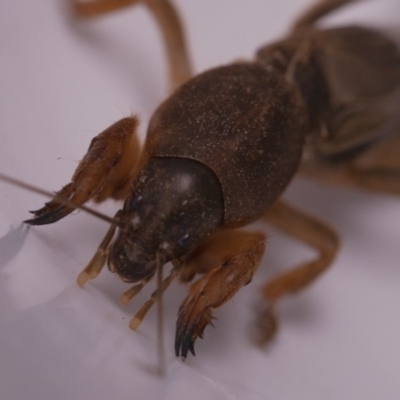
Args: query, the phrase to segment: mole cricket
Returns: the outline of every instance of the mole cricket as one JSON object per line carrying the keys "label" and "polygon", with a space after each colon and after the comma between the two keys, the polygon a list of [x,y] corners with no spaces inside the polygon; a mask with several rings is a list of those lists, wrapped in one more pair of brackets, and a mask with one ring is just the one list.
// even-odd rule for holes
{"label": "mole cricket", "polygon": [[[157,274],[158,289],[131,320],[130,327],[136,330],[150,308],[175,278],[185,283],[195,280],[180,308],[176,327],[175,354],[185,359],[189,352],[194,353],[194,343],[212,321],[212,312],[232,298],[239,289],[250,282],[265,250],[266,236],[261,232],[250,232],[239,229],[256,220],[263,220],[316,250],[316,257],[289,270],[266,282],[262,289],[265,306],[258,316],[258,342],[266,343],[276,334],[278,325],[275,306],[282,297],[298,292],[310,284],[331,265],[339,248],[339,236],[330,226],[284,202],[280,197],[296,173],[328,183],[341,184],[383,193],[400,194],[400,116],[396,106],[400,98],[400,52],[398,46],[382,33],[365,27],[352,26],[324,29],[317,26],[321,18],[356,0],[326,0],[318,2],[297,19],[285,38],[257,49],[253,60],[241,61],[212,69],[193,77],[180,18],[170,0],[142,0],[160,25],[164,38],[173,92],[155,111],[149,123],[145,144],[141,147],[136,136],[138,120],[135,116],[121,119],[94,138],[70,181],[42,208],[33,212],[33,217],[25,222],[31,225],[42,225],[57,222],[78,207],[90,211],[82,205],[90,200],[99,203],[110,197],[125,202],[114,218],[103,217],[112,224],[92,259],[78,277],[78,284],[82,286],[99,274],[105,264],[124,281],[135,285],[121,296],[121,302],[128,302]],[[70,5],[78,18],[89,18],[140,2],[133,0],[94,0],[87,2],[74,0]],[[170,261],[173,265],[170,275],[162,279],[162,266]],[[1,179],[21,184],[2,175]]]}

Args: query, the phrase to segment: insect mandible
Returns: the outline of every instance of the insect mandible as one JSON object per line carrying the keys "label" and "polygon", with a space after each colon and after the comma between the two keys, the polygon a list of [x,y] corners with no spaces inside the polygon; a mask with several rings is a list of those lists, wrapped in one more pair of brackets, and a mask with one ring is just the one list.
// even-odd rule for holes
{"label": "insect mandible", "polygon": [[[384,35],[366,28],[350,27],[321,30],[316,27],[317,20],[349,1],[332,0],[320,2],[297,21],[287,38],[259,49],[254,61],[237,63],[217,68],[192,78],[179,20],[171,4],[166,1],[146,1],[164,29],[170,62],[171,79],[177,90],[155,111],[149,126],[145,147],[141,149],[136,138],[137,118],[121,119],[95,138],[69,184],[27,222],[35,226],[55,222],[89,200],[100,202],[107,198],[124,199],[124,207],[117,214],[112,225],[91,262],[79,276],[78,283],[82,285],[99,274],[104,263],[125,281],[139,283],[126,293],[124,299],[129,300],[166,262],[175,264],[171,274],[160,286],[163,291],[175,276],[188,283],[198,274],[203,275],[193,284],[179,311],[175,346],[177,355],[185,358],[212,319],[212,311],[226,302],[243,286],[250,282],[264,251],[265,235],[259,232],[250,233],[237,229],[262,218],[319,251],[317,258],[267,282],[263,290],[267,306],[264,314],[260,315],[260,340],[267,341],[275,334],[277,325],[274,308],[280,297],[299,291],[310,283],[331,264],[338,248],[338,236],[330,227],[278,199],[297,171],[327,182],[339,182],[367,189],[398,194],[400,190],[398,176],[400,139],[398,133],[400,121],[394,106],[400,95],[400,54],[396,45]],[[98,0],[88,3],[74,3],[78,16],[91,16],[135,2]],[[131,326],[136,327],[144,317],[146,307],[133,318]]]}

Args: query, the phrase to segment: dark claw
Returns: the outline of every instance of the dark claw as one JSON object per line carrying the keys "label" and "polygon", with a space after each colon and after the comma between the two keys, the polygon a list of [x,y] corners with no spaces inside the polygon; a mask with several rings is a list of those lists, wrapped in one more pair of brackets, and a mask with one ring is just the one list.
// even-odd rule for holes
{"label": "dark claw", "polygon": [[175,342],[175,355],[185,360],[189,352],[195,356],[194,345],[197,338],[203,338],[204,329],[209,323],[210,325],[213,318],[211,312],[211,308],[207,307],[199,312],[194,312],[193,308],[184,303],[180,310],[177,322]]}
{"label": "dark claw", "polygon": [[70,182],[70,183],[66,185],[59,191],[55,193],[53,199],[45,203],[44,207],[34,211],[29,212],[34,215],[34,217],[23,222],[32,225],[43,225],[53,223],[59,220],[72,212],[75,208],[79,206],[74,204],[71,200],[75,193],[75,186],[74,182]]}
{"label": "dark claw", "polygon": [[23,222],[32,225],[43,225],[53,223],[59,220],[67,215],[73,211],[72,207],[65,205],[60,205],[52,210],[46,209],[46,207],[32,213],[36,216]]}
{"label": "dark claw", "polygon": [[185,360],[189,352],[193,354],[195,357],[194,344],[196,337],[193,337],[193,329],[189,330],[187,330],[178,334],[178,331],[177,333],[175,341],[175,353],[177,357],[181,357],[184,361]]}
{"label": "dark claw", "polygon": [[34,216],[39,216],[44,214],[59,207],[60,205],[60,204],[50,201],[45,203],[45,206],[37,210],[29,211],[29,213],[36,215]]}

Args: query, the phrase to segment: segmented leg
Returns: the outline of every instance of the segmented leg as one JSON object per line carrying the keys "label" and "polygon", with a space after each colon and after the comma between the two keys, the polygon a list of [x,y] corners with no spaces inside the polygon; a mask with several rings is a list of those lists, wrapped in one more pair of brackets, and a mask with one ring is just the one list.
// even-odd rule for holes
{"label": "segmented leg", "polygon": [[146,5],[155,18],[163,36],[169,67],[170,78],[172,89],[177,88],[191,77],[191,65],[186,45],[182,24],[177,11],[169,0],[98,0],[86,1],[72,0],[72,6],[75,14],[81,17],[92,17],[100,15],[138,3],[142,3]]}
{"label": "segmented leg", "polygon": [[333,11],[343,6],[354,2],[359,0],[321,0],[313,6],[299,17],[293,25],[292,32],[300,31],[312,28],[316,21],[331,13]]}
{"label": "segmented leg", "polygon": [[94,0],[90,1],[70,0],[72,8],[76,15],[87,18],[101,15],[127,7],[141,2],[143,0]]}
{"label": "segmented leg", "polygon": [[186,265],[183,271],[183,279],[189,278],[184,271],[187,269],[201,273],[207,272],[190,287],[190,291],[180,308],[177,323],[175,345],[176,355],[185,359],[189,351],[194,355],[194,343],[197,337],[201,337],[205,328],[212,320],[212,310],[221,306],[225,303],[242,287],[251,281],[252,277],[256,270],[265,249],[265,236],[261,233],[252,233],[241,231],[227,231],[215,235],[208,241],[197,249],[186,261]]}
{"label": "segmented leg", "polygon": [[374,144],[366,151],[346,163],[332,164],[311,160],[302,164],[300,171],[301,174],[321,181],[328,184],[333,184],[344,185],[379,192],[400,195],[400,134],[388,137]]}
{"label": "segmented leg", "polygon": [[55,222],[69,214],[75,209],[74,205],[79,206],[91,199],[96,202],[100,202],[110,197],[117,199],[122,199],[126,196],[134,176],[140,152],[140,146],[136,134],[138,121],[135,116],[118,121],[93,139],[86,154],[78,166],[70,183],[63,187],[50,202],[46,203],[44,207],[36,211],[33,211],[34,217],[26,222],[32,225],[41,225]]}
{"label": "segmented leg", "polygon": [[262,310],[259,316],[259,327],[257,334],[256,341],[263,344],[272,338],[275,334],[278,326],[274,311],[274,307],[279,299],[286,295],[295,293],[306,287],[325,271],[331,264],[335,256],[339,246],[339,238],[335,231],[324,223],[315,218],[308,215],[289,206],[281,201],[278,201],[270,210],[266,216],[267,220],[279,229],[314,248],[318,253],[317,257],[312,260],[301,264],[290,270],[279,275],[266,283],[262,289],[263,294],[267,300],[267,304]]}

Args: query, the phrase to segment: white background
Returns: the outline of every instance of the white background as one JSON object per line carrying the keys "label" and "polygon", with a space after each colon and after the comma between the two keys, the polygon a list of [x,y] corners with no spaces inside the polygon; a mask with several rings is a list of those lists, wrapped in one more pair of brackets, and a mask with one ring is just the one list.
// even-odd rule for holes
{"label": "white background", "polygon": [[[127,327],[130,317],[151,292],[150,287],[129,306],[119,305],[118,296],[127,287],[106,270],[83,289],[76,286],[75,277],[92,255],[107,227],[104,223],[80,211],[54,225],[28,229],[19,223],[29,217],[28,210],[39,208],[46,199],[0,182],[0,278],[0,398],[5,400],[90,399],[272,399],[343,400],[366,399],[397,400],[400,396],[400,203],[398,198],[324,187],[298,179],[285,194],[291,202],[329,221],[342,235],[343,247],[331,270],[307,291],[283,302],[280,308],[281,328],[278,338],[266,349],[255,348],[248,338],[259,288],[266,276],[313,255],[306,249],[271,229],[266,253],[257,278],[217,313],[216,329],[206,328],[205,339],[196,343],[197,356],[184,362],[173,355],[173,343],[176,314],[187,288],[176,285],[165,295],[167,377],[159,380],[151,373],[157,362],[155,312],[151,312],[136,334]],[[54,0],[27,1],[1,0],[0,8],[0,171],[50,190],[56,190],[66,183],[93,136],[116,120],[133,112],[140,115],[142,134],[152,111],[167,94],[166,69],[159,35],[152,19],[141,5],[91,22],[73,23],[65,14],[65,2]],[[185,22],[196,71],[251,56],[258,46],[283,36],[291,20],[310,2],[304,0],[212,1],[178,0],[178,5]],[[331,22],[368,22],[376,25],[395,24],[400,14],[400,0],[384,1],[375,0],[355,5],[335,15]],[[100,208],[111,216],[117,206],[110,201]]]}

